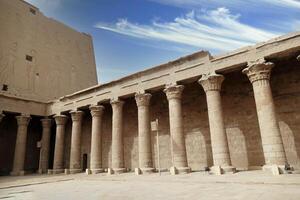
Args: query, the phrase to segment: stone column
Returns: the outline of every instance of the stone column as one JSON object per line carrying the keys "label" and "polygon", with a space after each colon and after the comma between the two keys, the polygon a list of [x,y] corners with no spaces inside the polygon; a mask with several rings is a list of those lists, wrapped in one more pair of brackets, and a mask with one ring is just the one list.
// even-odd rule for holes
{"label": "stone column", "polygon": [[138,141],[139,147],[138,145],[139,151],[139,169],[136,171],[143,173],[150,173],[154,171],[153,165],[152,163],[151,142],[151,137],[150,116],[149,107],[151,96],[151,94],[147,93],[143,94],[136,94],[135,97],[136,102],[138,109]]}
{"label": "stone column", "polygon": [[70,173],[77,173],[82,172],[81,163],[81,140],[82,122],[83,112],[81,111],[71,111],[70,114],[71,114],[72,122],[71,144],[70,161]]}
{"label": "stone column", "polygon": [[15,147],[14,157],[13,168],[11,175],[24,175],[24,166],[26,150],[27,134],[28,125],[30,120],[31,119],[29,115],[23,115],[23,114],[20,116],[16,116],[18,126],[16,142]]}
{"label": "stone column", "polygon": [[274,64],[270,62],[267,62],[266,63],[264,59],[248,63],[248,67],[242,71],[247,75],[253,87],[254,95],[256,106],[261,137],[265,160],[265,165],[263,169],[273,169],[272,165],[276,165],[279,173],[282,173],[284,169],[284,166],[287,162],[279,127],[276,117],[276,115],[272,93],[270,85],[270,81],[271,69],[273,68]]}
{"label": "stone column", "polygon": [[92,123],[91,142],[91,156],[90,167],[91,173],[95,174],[98,173],[103,172],[102,163],[102,117],[104,110],[104,106],[98,106],[94,105],[96,106],[90,106],[90,110],[92,117]]}
{"label": "stone column", "polygon": [[168,86],[164,91],[166,94],[169,104],[169,115],[170,127],[172,158],[172,163],[173,165],[170,170],[171,174],[184,173],[189,173],[190,169],[187,164],[186,148],[185,143],[185,139],[183,130],[182,115],[182,108],[181,104],[182,92],[185,86],[181,85],[171,85],[173,86]]}
{"label": "stone column", "polygon": [[214,166],[212,167],[212,171],[216,174],[222,174],[228,172],[235,172],[235,168],[231,166],[231,163],[229,150],[227,137],[225,129],[224,122],[222,107],[221,97],[220,92],[222,83],[224,79],[223,75],[212,74],[210,75],[203,75],[199,81],[198,81],[202,86],[206,94],[209,121],[211,142],[212,148],[213,158],[213,162]]}
{"label": "stone column", "polygon": [[123,134],[123,106],[124,102],[120,100],[112,100],[111,103],[112,108],[113,112],[112,121],[112,168],[113,172],[111,173],[121,173],[125,172],[124,163]]}
{"label": "stone column", "polygon": [[46,119],[41,119],[42,127],[43,128],[42,133],[41,147],[40,152],[39,171],[40,174],[49,172],[48,171],[49,159],[50,144],[51,128],[51,119],[45,118]]}
{"label": "stone column", "polygon": [[65,129],[65,125],[67,121],[67,116],[63,115],[55,115],[54,118],[57,126],[56,127],[55,149],[54,155],[54,159],[53,168],[52,172],[55,174],[64,172],[64,145]]}

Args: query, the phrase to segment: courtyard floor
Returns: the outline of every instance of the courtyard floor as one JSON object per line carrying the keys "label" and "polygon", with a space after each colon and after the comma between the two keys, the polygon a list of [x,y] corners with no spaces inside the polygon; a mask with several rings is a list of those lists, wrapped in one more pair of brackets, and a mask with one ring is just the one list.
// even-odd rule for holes
{"label": "courtyard floor", "polygon": [[189,174],[172,176],[165,171],[161,176],[157,174],[137,176],[133,173],[129,173],[118,175],[108,175],[104,174],[90,175],[83,174],[69,175],[30,175],[19,177],[0,177],[0,199],[5,199],[12,200],[16,199],[25,200],[33,200],[37,199],[48,200],[55,200],[59,199],[70,200],[82,200],[86,199],[91,200],[95,199],[100,200],[112,199],[115,200],[133,200],[162,199],[166,200],[171,199],[203,199],[208,200],[213,199],[232,200],[239,199],[243,200],[247,199],[256,200],[283,200],[300,200],[300,174],[273,176],[260,171],[249,171],[234,174],[222,175],[223,176],[210,175],[204,172],[196,172]]}

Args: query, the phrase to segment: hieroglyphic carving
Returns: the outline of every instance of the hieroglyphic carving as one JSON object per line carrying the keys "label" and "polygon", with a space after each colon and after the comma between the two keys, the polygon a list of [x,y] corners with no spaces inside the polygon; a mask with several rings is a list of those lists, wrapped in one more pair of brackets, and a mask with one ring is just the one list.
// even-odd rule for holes
{"label": "hieroglyphic carving", "polygon": [[0,52],[0,84],[5,84],[10,85],[12,82],[14,78],[15,74],[15,64],[17,56],[16,55],[18,48],[18,43],[16,42],[14,42],[10,45],[9,50],[10,51],[4,52]]}

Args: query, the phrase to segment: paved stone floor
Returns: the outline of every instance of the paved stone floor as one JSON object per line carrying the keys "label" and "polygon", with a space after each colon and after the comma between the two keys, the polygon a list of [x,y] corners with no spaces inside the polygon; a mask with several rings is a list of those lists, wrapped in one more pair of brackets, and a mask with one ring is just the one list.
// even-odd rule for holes
{"label": "paved stone floor", "polygon": [[139,199],[145,200],[150,199],[162,199],[166,200],[171,199],[203,199],[208,200],[212,199],[233,200],[238,199],[265,200],[272,199],[296,200],[300,200],[300,175],[288,175],[274,176],[266,174],[261,171],[253,171],[249,172],[242,172],[232,175],[227,175],[217,176],[199,172],[186,175],[182,175],[172,176],[167,173],[163,173],[161,177],[157,174],[150,175],[138,176],[131,173],[109,176],[104,174],[92,175],[79,174],[73,175],[29,175],[21,177],[0,177],[0,199],[6,199],[35,200],[35,199],[52,200],[62,199],[66,200],[70,199],[75,200],[91,199],[104,200],[108,199],[119,200],[124,200],[128,199],[132,200]]}

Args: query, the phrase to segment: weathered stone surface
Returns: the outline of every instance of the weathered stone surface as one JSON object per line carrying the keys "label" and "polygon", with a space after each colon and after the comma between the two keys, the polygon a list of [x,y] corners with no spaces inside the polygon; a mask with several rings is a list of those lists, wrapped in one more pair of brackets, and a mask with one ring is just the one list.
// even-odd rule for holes
{"label": "weathered stone surface", "polygon": [[12,175],[24,175],[24,170],[25,154],[26,150],[27,134],[28,125],[30,120],[30,116],[26,115],[21,115],[16,117],[18,126],[17,137],[16,142],[14,155],[13,168],[11,174]]}
{"label": "weathered stone surface", "polygon": [[252,63],[249,63],[247,68],[242,71],[248,76],[248,77],[253,86],[254,95],[255,99],[258,118],[262,141],[263,151],[264,149],[265,165],[285,165],[287,162],[282,140],[278,123],[274,104],[272,94],[270,83],[270,78],[271,70],[275,64],[262,60],[257,61]]}
{"label": "weathered stone surface", "polygon": [[64,171],[64,147],[65,129],[65,125],[67,121],[67,117],[64,115],[56,115],[54,117],[56,124],[56,128],[55,147],[54,156],[53,167],[53,171],[51,171],[55,174],[58,173],[63,173]]}
{"label": "weathered stone surface", "polygon": [[113,112],[112,121],[112,165],[111,165],[114,172],[115,174],[125,172],[124,163],[124,156],[123,135],[123,108],[124,102],[120,100],[112,100],[111,103],[112,108]]}
{"label": "weathered stone surface", "polygon": [[[218,174],[234,171],[233,166],[240,170],[259,169],[264,165],[263,169],[277,174],[285,173],[285,163],[296,169],[300,169],[300,127],[299,123],[300,87],[300,64],[299,59],[300,33],[293,33],[269,41],[219,56],[212,57],[208,52],[201,51],[106,84],[97,85],[82,91],[77,90],[88,86],[95,78],[92,72],[96,70],[92,62],[92,69],[83,67],[79,69],[71,65],[60,68],[58,76],[56,67],[62,65],[52,58],[50,62],[55,68],[45,67],[41,70],[38,66],[49,66],[36,57],[43,54],[38,47],[38,54],[33,55],[33,61],[22,66],[40,71],[35,79],[28,81],[26,77],[18,77],[13,81],[22,83],[14,93],[0,91],[0,109],[5,115],[0,124],[0,175],[7,174],[15,168],[18,174],[47,170],[47,162],[53,163],[53,168],[48,171],[53,174],[65,172],[70,173],[82,171],[82,168],[88,168],[88,173],[97,173],[103,170],[113,174],[137,170],[143,174],[158,168],[158,157],[160,158],[160,169],[169,169],[172,174],[189,172],[191,167],[194,171],[210,169]],[[5,6],[15,9],[31,7],[22,1],[6,1],[1,1],[0,11],[9,17],[13,12],[8,13]],[[20,45],[3,43],[5,51],[10,51],[7,57],[9,66],[14,67],[13,64],[23,51],[14,52]],[[32,114],[32,119],[25,135],[25,124],[15,119],[16,113]],[[156,141],[157,135],[149,130],[149,122],[157,119],[159,123],[159,133],[158,137],[160,152],[158,156]],[[55,116],[56,125],[52,131],[45,121],[40,122],[41,116]],[[81,108],[86,115],[71,113],[72,120],[66,121],[66,116],[60,114]],[[6,77],[2,75],[8,73],[6,65],[1,65],[3,73],[0,78],[10,85],[12,73]],[[38,80],[42,73],[50,76],[42,83]],[[39,149],[36,142],[42,138],[42,142],[39,167]],[[66,56],[60,51],[55,52],[61,56],[73,58],[79,52]],[[211,74],[201,78],[202,91],[196,80],[203,74]],[[104,113],[102,106],[88,109],[89,105],[98,105],[99,102],[106,108]],[[226,78],[223,83],[223,77],[211,73],[216,72],[223,74]],[[62,97],[63,91],[76,92]],[[64,84],[60,83],[61,77],[67,77]],[[90,38],[86,41],[77,41],[90,45]],[[15,166],[14,159],[23,164]],[[240,73],[242,68],[249,78]],[[15,146],[16,141],[20,141],[21,136],[21,145]],[[26,14],[26,24],[31,22]],[[72,64],[77,65],[77,59],[73,59]],[[40,102],[46,99],[54,100],[49,102]],[[74,75],[82,70],[81,76]],[[49,159],[45,156],[50,149]],[[51,29],[58,31],[56,25]],[[69,84],[76,79],[76,84]],[[20,66],[20,74],[24,71]],[[112,98],[111,105],[107,103]],[[164,94],[163,87],[167,86]],[[43,90],[50,87],[52,90]],[[53,51],[46,54],[52,55]]]}
{"label": "weathered stone surface", "polygon": [[104,106],[92,106],[91,105],[90,110],[92,117],[92,124],[91,143],[91,158],[90,165],[91,173],[98,173],[103,172],[102,163],[102,118],[104,110]]}
{"label": "weathered stone surface", "polygon": [[47,173],[48,171],[49,162],[50,146],[51,127],[51,119],[46,118],[41,120],[43,130],[42,133],[41,145],[40,154],[39,169],[39,173]]}
{"label": "weathered stone surface", "polygon": [[72,124],[71,142],[70,167],[70,173],[77,173],[82,172],[81,163],[81,136],[82,124],[83,112],[81,111],[71,111],[70,114],[71,114]]}
{"label": "weathered stone surface", "polygon": [[150,118],[150,112],[149,107],[151,96],[151,94],[147,93],[143,94],[136,94],[135,97],[136,102],[138,109],[138,135],[139,143],[138,141],[139,151],[139,167],[141,171],[141,173],[149,173],[153,171],[154,171],[153,165],[152,162],[151,139]]}
{"label": "weathered stone surface", "polygon": [[[232,171],[236,171],[231,165],[230,155],[229,150],[227,137],[225,129],[224,121],[223,116],[222,102],[220,92],[222,83],[224,80],[224,76],[216,74],[211,74],[209,75],[203,75],[199,81],[203,88],[206,93],[208,112],[210,128],[211,140],[213,156],[214,164],[215,166],[219,166],[221,169],[220,174],[224,173],[231,170]],[[223,170],[222,168],[226,168],[228,170]]]}
{"label": "weathered stone surface", "polygon": [[186,152],[185,139],[183,130],[182,115],[182,106],[181,104],[182,92],[185,86],[181,85],[170,85],[172,86],[167,86],[165,90],[164,91],[166,94],[169,104],[169,109],[170,131],[171,139],[172,159],[173,167],[177,168],[178,173],[182,172],[187,174],[190,170],[188,167]]}

